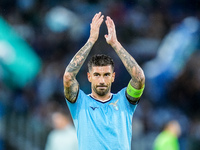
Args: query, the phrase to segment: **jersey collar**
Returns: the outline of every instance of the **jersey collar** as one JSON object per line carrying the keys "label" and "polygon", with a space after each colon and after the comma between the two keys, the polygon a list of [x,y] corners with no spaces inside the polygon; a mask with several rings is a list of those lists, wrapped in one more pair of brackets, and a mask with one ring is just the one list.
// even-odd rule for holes
{"label": "jersey collar", "polygon": [[100,103],[105,103],[111,100],[113,96],[112,92],[110,96],[107,100],[105,100],[103,101],[99,99],[94,98],[92,95],[93,94],[89,94],[90,97],[97,101],[102,102]]}

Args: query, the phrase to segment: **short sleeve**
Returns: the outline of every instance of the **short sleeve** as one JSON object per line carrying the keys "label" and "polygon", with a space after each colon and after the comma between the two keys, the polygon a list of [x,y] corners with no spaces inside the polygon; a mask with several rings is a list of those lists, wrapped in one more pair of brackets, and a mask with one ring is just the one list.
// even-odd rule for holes
{"label": "short sleeve", "polygon": [[66,102],[70,111],[71,115],[73,119],[73,120],[77,119],[77,117],[79,113],[80,109],[84,99],[84,95],[85,97],[86,95],[83,91],[79,89],[79,91],[77,99],[75,103],[73,103],[69,102],[66,98]]}

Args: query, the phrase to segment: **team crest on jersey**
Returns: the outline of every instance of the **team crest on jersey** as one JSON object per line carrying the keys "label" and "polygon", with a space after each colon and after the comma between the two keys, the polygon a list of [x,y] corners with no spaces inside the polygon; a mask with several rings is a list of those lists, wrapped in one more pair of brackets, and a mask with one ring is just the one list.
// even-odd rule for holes
{"label": "team crest on jersey", "polygon": [[113,103],[108,104],[111,105],[112,105],[115,110],[119,110],[119,108],[117,104],[119,100],[120,99],[117,100]]}

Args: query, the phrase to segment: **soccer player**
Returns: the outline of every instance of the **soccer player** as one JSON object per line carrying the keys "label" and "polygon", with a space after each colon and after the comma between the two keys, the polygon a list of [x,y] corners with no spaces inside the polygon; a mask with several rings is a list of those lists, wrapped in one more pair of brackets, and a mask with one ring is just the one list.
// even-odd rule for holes
{"label": "soccer player", "polygon": [[64,90],[64,94],[73,119],[77,134],[79,146],[79,150],[131,150],[132,124],[132,117],[138,103],[143,92],[145,83],[145,77],[143,71],[132,56],[124,49],[117,39],[115,25],[112,19],[108,15],[106,18],[106,24],[108,32],[105,36],[106,41],[115,51],[123,63],[130,75],[131,79],[127,86],[121,90],[116,94],[111,94],[111,85],[115,78],[114,65],[113,60],[109,56],[102,54],[94,55],[88,63],[88,70],[87,76],[90,83],[91,81],[91,94],[87,95],[80,89],[76,76],[91,50],[98,38],[100,27],[105,17],[100,12],[94,15],[92,20],[89,39],[86,43],[75,55],[69,64],[66,68],[63,78]]}

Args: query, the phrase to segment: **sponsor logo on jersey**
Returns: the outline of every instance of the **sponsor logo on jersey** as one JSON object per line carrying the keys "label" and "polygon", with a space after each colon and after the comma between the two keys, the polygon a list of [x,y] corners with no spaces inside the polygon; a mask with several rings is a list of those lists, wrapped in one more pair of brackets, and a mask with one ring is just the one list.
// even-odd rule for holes
{"label": "sponsor logo on jersey", "polygon": [[93,109],[91,110],[95,110],[96,108],[100,108],[98,107],[93,107],[91,106],[89,107]]}

